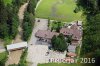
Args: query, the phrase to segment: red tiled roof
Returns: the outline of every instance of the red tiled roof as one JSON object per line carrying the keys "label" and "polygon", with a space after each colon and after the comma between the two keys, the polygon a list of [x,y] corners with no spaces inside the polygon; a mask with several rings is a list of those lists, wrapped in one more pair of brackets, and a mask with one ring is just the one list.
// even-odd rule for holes
{"label": "red tiled roof", "polygon": [[69,28],[63,28],[60,30],[60,34],[61,33],[65,35],[72,35],[73,34],[73,30]]}
{"label": "red tiled roof", "polygon": [[[72,35],[72,39],[75,40],[80,40],[81,36],[82,36],[81,31],[78,30],[78,28],[75,28],[78,26],[74,24],[74,26],[73,24],[71,28],[61,28],[60,33],[62,33],[64,35]],[[49,30],[38,30],[36,33],[37,38],[38,37],[51,39],[54,35],[58,35],[60,34],[56,32],[52,32]]]}
{"label": "red tiled roof", "polygon": [[76,29],[77,31],[78,27],[76,24],[74,24],[70,27],[72,29]]}
{"label": "red tiled roof", "polygon": [[64,28],[63,27],[60,31],[60,33],[61,33],[65,35],[72,35],[72,39],[79,40],[81,37],[81,32],[77,29]]}
{"label": "red tiled roof", "polygon": [[68,52],[67,55],[71,57],[71,56],[75,57],[76,55],[76,54],[72,52]]}
{"label": "red tiled roof", "polygon": [[78,30],[73,30],[73,34],[72,39],[79,40],[81,37],[81,32]]}
{"label": "red tiled roof", "polygon": [[80,42],[72,40],[71,43],[72,45],[76,45]]}

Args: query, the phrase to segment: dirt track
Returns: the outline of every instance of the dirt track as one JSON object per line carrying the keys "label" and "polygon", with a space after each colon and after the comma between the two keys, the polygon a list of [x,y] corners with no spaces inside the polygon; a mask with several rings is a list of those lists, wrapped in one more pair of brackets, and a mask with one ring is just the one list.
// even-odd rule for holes
{"label": "dirt track", "polygon": [[24,13],[28,4],[29,3],[25,3],[25,4],[21,6],[18,13],[20,24],[18,28],[18,33],[14,41],[12,42],[15,43],[22,42],[22,32],[23,34],[22,28],[22,24],[24,16]]}

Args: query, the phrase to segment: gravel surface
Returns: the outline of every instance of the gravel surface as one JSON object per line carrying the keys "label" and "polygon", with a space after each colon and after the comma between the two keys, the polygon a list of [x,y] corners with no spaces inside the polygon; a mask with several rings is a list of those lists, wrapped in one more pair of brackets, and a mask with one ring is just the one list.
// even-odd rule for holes
{"label": "gravel surface", "polygon": [[[39,30],[47,30],[48,29],[47,24],[48,26],[48,21],[49,20],[45,19],[36,18],[35,25],[33,30],[32,35],[28,43],[29,47],[28,48],[28,52],[27,61],[30,63],[29,66],[35,66],[39,63],[47,63],[50,61],[48,60],[52,58],[59,59],[60,58],[61,59],[65,58],[66,52],[62,53],[53,51],[54,50],[49,50],[48,47],[47,43],[46,45],[44,44],[39,45],[41,44],[37,44],[40,42],[37,42],[37,37],[35,37],[35,33]],[[37,21],[40,20],[40,22]],[[49,52],[49,54],[46,53]]]}
{"label": "gravel surface", "polygon": [[[47,24],[48,26],[48,21],[49,20],[45,19],[36,18],[35,20],[35,24],[33,30],[30,40],[28,42],[29,46],[31,44],[36,44],[37,38],[36,39],[35,35],[38,30],[47,30],[48,29]],[[40,20],[40,22],[37,21]]]}
{"label": "gravel surface", "polygon": [[[45,19],[36,18],[35,20],[35,24],[33,30],[30,40],[28,42],[29,47],[28,48],[28,52],[27,61],[31,63],[29,66],[37,66],[38,63],[42,63],[45,62],[45,55],[48,49],[48,46],[42,45],[38,45],[37,42],[37,37],[36,39],[35,35],[38,30],[47,30],[48,29],[47,24],[48,26],[48,21],[49,20]],[[40,22],[37,21],[40,20]]]}

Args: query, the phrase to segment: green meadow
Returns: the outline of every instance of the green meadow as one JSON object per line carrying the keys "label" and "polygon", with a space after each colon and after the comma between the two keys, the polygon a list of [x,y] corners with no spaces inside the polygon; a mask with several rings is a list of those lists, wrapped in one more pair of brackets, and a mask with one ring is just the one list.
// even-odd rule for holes
{"label": "green meadow", "polygon": [[54,20],[63,21],[67,21],[68,22],[77,20],[81,20],[81,15],[82,13],[81,12],[77,13],[74,13],[74,11],[76,7],[76,2],[73,0],[42,0],[36,9],[35,13],[36,15],[36,17],[43,18],[49,18]]}

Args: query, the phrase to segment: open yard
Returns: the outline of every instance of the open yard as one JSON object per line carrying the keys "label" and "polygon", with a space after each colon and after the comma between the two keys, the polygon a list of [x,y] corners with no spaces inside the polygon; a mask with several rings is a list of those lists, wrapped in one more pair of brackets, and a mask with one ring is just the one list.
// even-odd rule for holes
{"label": "open yard", "polygon": [[6,63],[6,66],[10,64],[18,64],[20,60],[20,58],[22,54],[22,51],[24,50],[16,50],[18,51],[14,51],[10,52],[9,56]]}
{"label": "open yard", "polygon": [[37,6],[35,14],[36,14],[36,17],[43,18],[49,18],[54,20],[65,21],[69,22],[75,20],[81,20],[81,12],[77,13],[74,13],[74,10],[76,6],[75,0],[41,0],[40,4]]}

